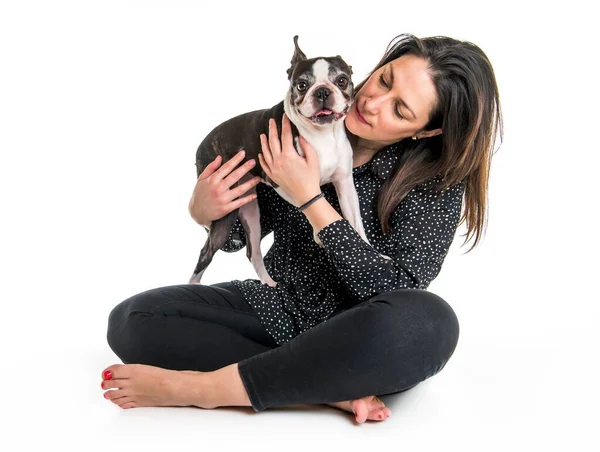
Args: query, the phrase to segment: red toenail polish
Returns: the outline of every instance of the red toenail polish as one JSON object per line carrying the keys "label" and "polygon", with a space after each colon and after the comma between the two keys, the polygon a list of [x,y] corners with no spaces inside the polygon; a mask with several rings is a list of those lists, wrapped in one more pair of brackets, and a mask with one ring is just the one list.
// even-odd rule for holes
{"label": "red toenail polish", "polygon": [[104,397],[107,398],[107,393],[104,393]]}
{"label": "red toenail polish", "polygon": [[380,413],[379,418],[382,419],[383,419],[383,414]]}
{"label": "red toenail polish", "polygon": [[108,380],[112,378],[112,373],[110,371],[106,371],[104,374],[104,379]]}
{"label": "red toenail polish", "polygon": [[104,389],[104,381],[102,381],[101,384],[102,389]]}

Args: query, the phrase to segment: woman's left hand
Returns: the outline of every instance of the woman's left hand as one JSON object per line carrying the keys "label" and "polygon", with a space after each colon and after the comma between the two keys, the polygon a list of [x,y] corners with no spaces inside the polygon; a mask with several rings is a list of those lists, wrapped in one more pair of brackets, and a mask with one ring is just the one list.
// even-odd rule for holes
{"label": "woman's left hand", "polygon": [[299,142],[305,157],[300,156],[294,147],[290,121],[284,112],[282,120],[282,134],[280,142],[278,135],[277,127],[274,119],[269,119],[269,135],[268,140],[265,134],[260,135],[262,154],[259,154],[259,161],[266,174],[286,192],[294,201],[297,207],[305,203],[320,193],[320,169],[318,156],[314,148],[300,135]]}

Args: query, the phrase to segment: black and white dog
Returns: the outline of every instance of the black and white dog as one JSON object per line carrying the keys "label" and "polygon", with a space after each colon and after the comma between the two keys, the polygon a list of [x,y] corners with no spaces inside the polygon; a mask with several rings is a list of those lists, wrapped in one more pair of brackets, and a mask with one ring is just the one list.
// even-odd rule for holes
{"label": "black and white dog", "polygon": [[[298,142],[298,134],[312,145],[318,155],[321,175],[320,186],[331,182],[335,188],[343,216],[364,240],[368,243],[363,227],[358,199],[353,180],[353,152],[347,137],[343,120],[354,99],[351,67],[339,56],[307,59],[299,47],[295,35],[294,40],[295,48],[290,67],[287,71],[290,86],[284,100],[270,109],[259,110],[239,115],[214,128],[201,143],[196,154],[197,177],[220,154],[224,163],[243,149],[246,160],[255,159],[256,165],[237,182],[233,188],[256,176],[260,176],[262,182],[274,188],[281,197],[293,205],[293,200],[272,180],[268,177],[259,164],[258,155],[261,151],[260,134],[268,134],[268,118],[275,118],[279,135],[284,111],[290,120],[296,149],[300,156],[305,156]],[[277,283],[270,278],[264,266],[260,247],[261,231],[258,198],[210,223],[208,239],[201,251],[198,263],[188,283],[199,283],[215,252],[223,246],[238,215],[246,233],[247,256],[253,265],[262,283],[274,288]],[[315,231],[314,238],[318,244],[322,245]],[[255,186],[244,195],[257,191]]]}

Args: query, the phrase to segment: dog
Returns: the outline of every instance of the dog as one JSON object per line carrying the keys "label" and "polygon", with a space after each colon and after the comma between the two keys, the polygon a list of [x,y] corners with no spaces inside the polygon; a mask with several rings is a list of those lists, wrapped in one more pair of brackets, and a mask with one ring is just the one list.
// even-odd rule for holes
{"label": "dog", "polygon": [[[354,99],[354,86],[351,79],[352,69],[340,56],[307,58],[298,45],[298,35],[294,39],[295,50],[287,73],[290,84],[284,100],[271,108],[245,113],[222,123],[210,132],[198,147],[196,155],[197,177],[220,154],[224,163],[241,150],[245,150],[245,160],[254,159],[258,164],[258,155],[261,151],[260,134],[268,134],[269,117],[275,119],[280,137],[282,117],[284,111],[290,120],[294,145],[300,156],[305,157],[298,140],[298,134],[312,145],[318,155],[321,175],[320,186],[331,182],[335,188],[343,216],[364,240],[369,243],[364,231],[358,198],[353,181],[353,151],[347,136],[343,121]],[[262,283],[275,288],[277,284],[268,274],[264,266],[260,247],[261,231],[258,198],[207,225],[209,237],[201,251],[197,265],[189,282],[198,284],[216,252],[224,245],[238,216],[246,234],[247,255]],[[262,182],[272,187],[282,198],[294,205],[292,198],[286,193],[256,164],[231,189],[258,175]],[[315,241],[321,246],[317,231],[313,231]],[[243,195],[257,192],[255,186]]]}

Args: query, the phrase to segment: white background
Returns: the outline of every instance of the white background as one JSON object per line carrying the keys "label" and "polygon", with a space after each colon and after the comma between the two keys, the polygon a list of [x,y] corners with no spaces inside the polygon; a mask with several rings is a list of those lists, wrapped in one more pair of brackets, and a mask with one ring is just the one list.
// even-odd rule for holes
{"label": "white background", "polygon": [[[199,2],[173,0],[109,2],[3,2],[0,8],[0,87],[1,301],[2,305],[0,378],[3,416],[0,445],[5,451],[57,446],[70,450],[165,450],[234,446],[242,450],[370,449],[423,450],[523,450],[551,446],[593,450],[592,426],[597,424],[598,333],[597,244],[598,89],[594,70],[597,51],[591,12],[577,2],[333,2]],[[505,140],[493,160],[489,189],[489,220],[484,242],[468,255],[459,231],[441,272],[428,289],[449,301],[459,317],[461,332],[458,348],[444,371],[405,394],[383,397],[393,415],[383,423],[356,424],[351,416],[332,408],[314,405],[256,413],[250,408],[142,408],[124,411],[102,398],[100,371],[118,360],[105,342],[109,310],[127,297],[150,288],[187,282],[207,235],[189,216],[187,207],[196,179],[194,160],[198,144],[215,125],[237,114],[274,105],[284,97],[295,33],[307,57],[341,54],[352,67],[357,84],[379,60],[392,37],[407,31],[420,37],[443,35],[474,42],[485,51],[495,68],[505,121]],[[257,277],[243,252],[217,253],[202,282],[206,284]],[[261,243],[264,253],[272,243],[271,235]]]}

